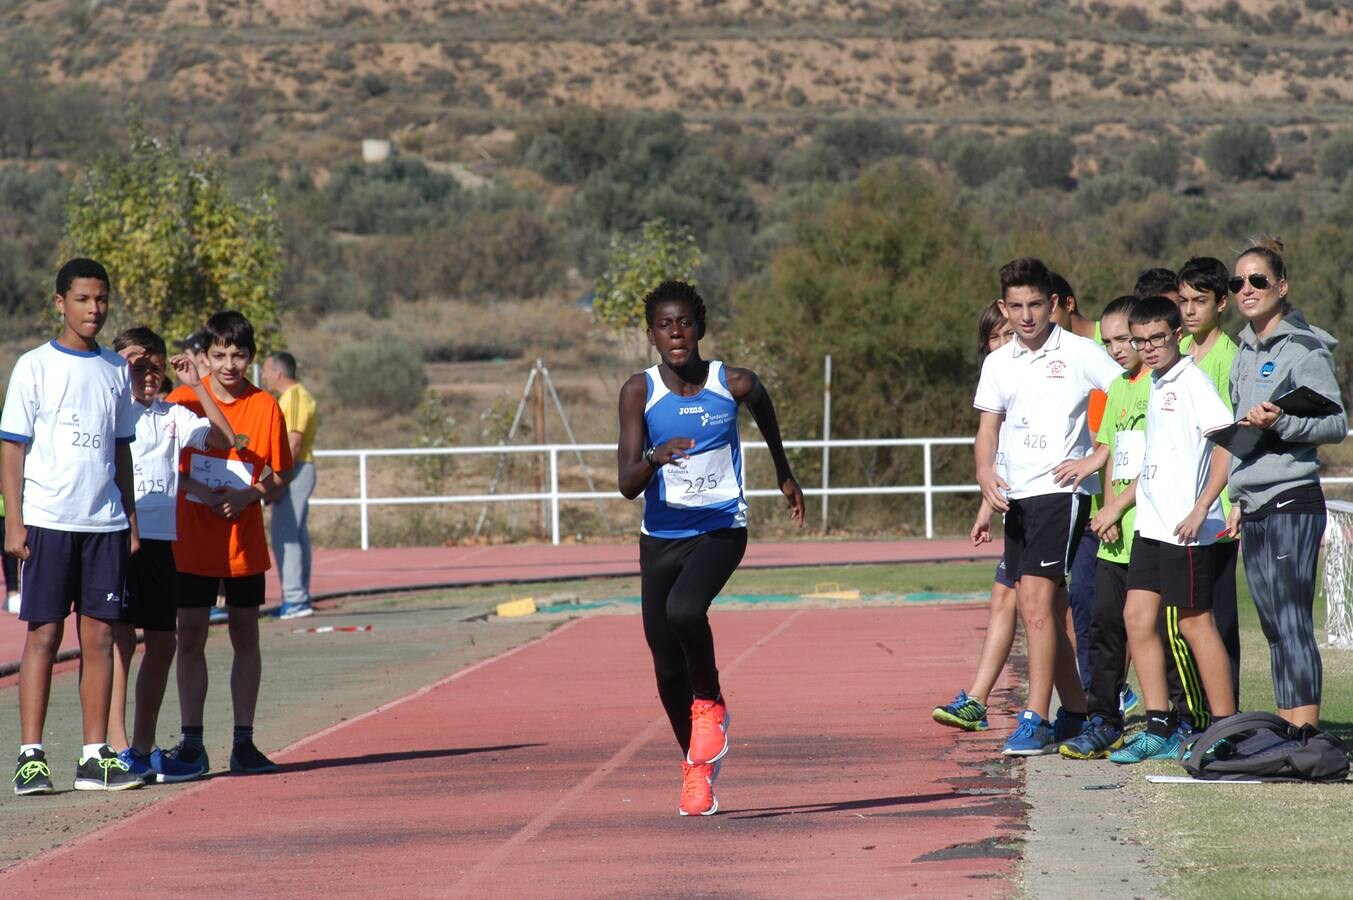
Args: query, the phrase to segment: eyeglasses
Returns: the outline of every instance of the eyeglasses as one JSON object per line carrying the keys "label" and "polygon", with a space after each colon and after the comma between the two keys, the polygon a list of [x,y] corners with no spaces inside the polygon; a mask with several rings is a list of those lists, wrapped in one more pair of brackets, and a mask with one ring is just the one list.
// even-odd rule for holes
{"label": "eyeglasses", "polygon": [[1141,352],[1149,347],[1158,349],[1164,347],[1170,339],[1171,335],[1167,333],[1152,336],[1144,339],[1133,338],[1128,342],[1130,346],[1134,351]]}
{"label": "eyeglasses", "polygon": [[1267,290],[1272,284],[1269,278],[1263,274],[1256,273],[1250,275],[1246,278],[1238,276],[1228,279],[1228,287],[1231,293],[1238,294],[1244,287],[1246,279],[1251,286],[1257,290]]}

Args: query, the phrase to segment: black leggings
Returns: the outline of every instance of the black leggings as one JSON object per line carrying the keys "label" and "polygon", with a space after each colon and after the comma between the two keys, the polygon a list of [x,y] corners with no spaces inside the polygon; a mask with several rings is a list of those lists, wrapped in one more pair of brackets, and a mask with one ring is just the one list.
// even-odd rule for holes
{"label": "black leggings", "polygon": [[711,603],[739,565],[747,546],[746,528],[730,528],[682,539],[664,539],[640,535],[642,614],[645,637],[653,657],[659,695],[683,754],[689,750],[691,730],[690,709],[694,698],[717,700],[721,695],[712,634],[707,614]]}

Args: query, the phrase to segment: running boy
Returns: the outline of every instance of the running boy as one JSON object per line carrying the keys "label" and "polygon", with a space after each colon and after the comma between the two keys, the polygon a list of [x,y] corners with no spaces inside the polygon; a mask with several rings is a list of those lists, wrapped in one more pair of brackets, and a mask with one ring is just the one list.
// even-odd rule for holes
{"label": "running boy", "polygon": [[728,746],[729,718],[718,675],[708,608],[741,560],[746,547],[747,525],[738,424],[738,405],[747,404],[775,463],[777,485],[787,500],[792,520],[802,526],[805,501],[785,455],[771,398],[753,371],[701,359],[698,342],[705,334],[705,304],[694,286],[667,280],[644,298],[649,339],[662,362],[629,378],[621,388],[619,406],[618,484],[626,499],[645,494],[640,553],[643,628],[654,661],[659,695],[684,758],[679,815],[713,815],[719,807],[712,788]]}
{"label": "running boy", "polygon": [[[136,439],[132,447],[140,550],[131,560],[126,592],[133,617],[114,628],[117,655],[110,720],[110,740],[134,775],[163,784],[199,777],[201,770],[162,752],[155,744],[156,725],[176,647],[176,573],[173,554],[180,455],[185,448],[197,450],[231,448],[235,443],[235,433],[201,380],[194,361],[184,353],[169,359],[182,386],[193,393],[207,418],[196,417],[187,407],[156,399],[165,378],[167,351],[163,338],[147,327],[134,327],[116,337],[112,347],[129,362],[132,393],[137,411]],[[136,684],[135,725],[131,742],[127,738],[125,712],[130,665],[136,649],[136,627],[143,629],[145,649]],[[199,487],[199,499],[212,500],[211,493]]]}
{"label": "running boy", "polygon": [[1163,649],[1156,629],[1161,602],[1178,607],[1179,627],[1192,650],[1212,714],[1220,719],[1235,713],[1229,660],[1210,611],[1223,557],[1215,549],[1218,532],[1226,527],[1219,498],[1226,483],[1229,453],[1206,440],[1206,433],[1231,424],[1231,414],[1206,375],[1178,349],[1182,330],[1179,307],[1165,296],[1140,299],[1129,316],[1132,344],[1152,372],[1144,456],[1136,484],[1136,534],[1131,551],[1124,616],[1130,651],[1143,690],[1148,728],[1109,756],[1113,763],[1134,763],[1149,759],[1174,758],[1181,744],[1176,713],[1169,711]]}
{"label": "running boy", "polygon": [[[260,503],[280,492],[292,463],[281,411],[273,397],[252,385],[244,375],[256,352],[254,329],[239,312],[219,312],[207,320],[207,356],[211,374],[204,387],[220,407],[236,437],[232,449],[184,450],[179,476],[206,486],[213,493],[209,502],[203,502],[195,491],[180,489],[177,505],[177,537],[173,558],[178,572],[178,682],[182,720],[182,742],[172,753],[176,759],[205,773],[210,768],[203,740],[203,715],[209,674],[204,653],[211,610],[223,583],[234,659],[230,680],[235,726],[230,768],[234,773],[251,774],[275,771],[276,765],[259,751],[253,742],[253,724],[261,675],[258,616],[265,594],[264,572],[271,568]],[[202,417],[206,412],[199,400],[183,404]]]}
{"label": "running boy", "polygon": [[125,616],[123,594],[129,555],[138,549],[130,448],[135,426],[127,367],[123,359],[95,341],[108,315],[110,280],[104,267],[93,260],[76,258],[65,263],[57,273],[55,303],[63,325],[59,337],[23,355],[14,366],[0,420],[0,469],[6,503],[5,552],[23,561],[20,618],[28,628],[21,664],[19,691],[21,746],[13,783],[16,795],[51,793],[54,789],[42,742],[53,668],[65,621],[74,603],[81,648],[80,693],[85,741],[73,784],[76,790],[124,790],[142,784],[106,743],[113,663],[113,626]]}
{"label": "running boy", "polygon": [[1108,390],[1105,414],[1096,441],[1109,452],[1106,474],[1105,505],[1092,517],[1091,527],[1100,538],[1095,575],[1095,596],[1088,648],[1089,659],[1088,720],[1080,735],[1064,740],[1059,747],[1060,755],[1074,759],[1100,759],[1122,744],[1120,693],[1127,662],[1127,641],[1123,619],[1127,575],[1135,518],[1133,482],[1138,475],[1145,447],[1145,420],[1150,388],[1149,370],[1143,367],[1139,354],[1132,348],[1128,317],[1137,298],[1123,295],[1106,306],[1099,322],[1105,348],[1124,371]]}
{"label": "running boy", "polygon": [[[1028,641],[1029,701],[1002,752],[1008,755],[1034,755],[1056,750],[1054,727],[1048,720],[1054,676],[1067,718],[1063,731],[1078,733],[1085,714],[1084,694],[1067,630],[1065,610],[1055,609],[1058,590],[1063,584],[1089,517],[1088,493],[1099,491],[1097,475],[1076,483],[1065,478],[1066,465],[1080,461],[1091,449],[1086,423],[1090,390],[1107,390],[1122,370],[1096,343],[1067,332],[1053,322],[1054,302],[1047,267],[1037,259],[1021,257],[1001,269],[1002,306],[1017,337],[985,360],[974,403],[981,415],[975,446],[976,475],[984,498],[996,511],[1005,512],[1005,557],[1010,574],[1016,581],[1017,603]],[[996,449],[1005,425],[1007,476],[1002,479],[995,467]]]}

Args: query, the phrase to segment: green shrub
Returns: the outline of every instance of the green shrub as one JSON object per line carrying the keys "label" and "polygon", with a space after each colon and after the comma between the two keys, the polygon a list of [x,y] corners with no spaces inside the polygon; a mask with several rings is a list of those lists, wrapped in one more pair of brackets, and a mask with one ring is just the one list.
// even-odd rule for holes
{"label": "green shrub", "polygon": [[878,160],[915,152],[915,143],[896,126],[858,116],[850,118],[832,119],[817,128],[809,145],[786,154],[777,165],[776,179],[782,183],[818,180],[839,181],[855,177],[864,167]]}
{"label": "green shrub", "polygon": [[1139,145],[1130,155],[1128,165],[1129,171],[1134,175],[1147,178],[1167,189],[1173,188],[1177,180],[1180,167],[1183,161],[1183,153],[1176,141],[1166,135],[1152,143]]}
{"label": "green shrub", "polygon": [[545,132],[534,136],[523,158],[525,166],[555,184],[571,183],[577,180],[578,176],[573,155],[568,147],[558,135],[549,132]]}
{"label": "green shrub", "polygon": [[421,355],[413,345],[399,338],[376,335],[335,347],[328,366],[328,384],[343,404],[361,408],[401,412],[410,410],[420,405],[427,382]]}
{"label": "green shrub", "polygon": [[960,183],[969,187],[978,187],[992,180],[1008,168],[1010,164],[1009,156],[1002,147],[996,145],[988,139],[978,138],[967,138],[956,144],[948,159],[951,170]]}
{"label": "green shrub", "polygon": [[336,171],[325,191],[334,208],[333,223],[337,228],[359,234],[412,234],[449,219],[465,204],[459,185],[450,176],[430,171],[421,161],[399,157],[377,166],[349,165]]}
{"label": "green shrub", "polygon": [[1122,173],[1113,173],[1088,179],[1081,183],[1075,193],[1075,201],[1078,211],[1083,215],[1097,215],[1121,203],[1141,200],[1150,195],[1158,186],[1154,180],[1139,175]]}
{"label": "green shrub", "polygon": [[1209,168],[1221,177],[1237,181],[1253,179],[1263,175],[1266,168],[1272,161],[1276,152],[1274,141],[1267,127],[1259,123],[1239,123],[1218,128],[1209,133],[1204,142],[1203,157]]}
{"label": "green shrub", "polygon": [[1035,130],[1019,136],[1009,142],[1008,151],[1012,164],[1024,169],[1029,185],[1035,188],[1054,187],[1066,187],[1069,183],[1075,156],[1075,145],[1068,136],[1041,130]]}
{"label": "green shrub", "polygon": [[1342,184],[1353,168],[1353,130],[1343,130],[1332,135],[1321,145],[1317,160],[1320,173]]}

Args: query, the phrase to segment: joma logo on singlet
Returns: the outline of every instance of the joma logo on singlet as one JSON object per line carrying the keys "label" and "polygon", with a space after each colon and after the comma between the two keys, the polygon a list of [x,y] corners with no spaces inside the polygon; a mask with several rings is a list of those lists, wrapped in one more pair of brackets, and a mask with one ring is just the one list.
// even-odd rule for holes
{"label": "joma logo on singlet", "polygon": [[683,415],[704,414],[704,410],[702,406],[685,406],[679,408],[679,415]]}

